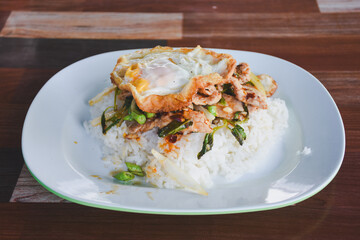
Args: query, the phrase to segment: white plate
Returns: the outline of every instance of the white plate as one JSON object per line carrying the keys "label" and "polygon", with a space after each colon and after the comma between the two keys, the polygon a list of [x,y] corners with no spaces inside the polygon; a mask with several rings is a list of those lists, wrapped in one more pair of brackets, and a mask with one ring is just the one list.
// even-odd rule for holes
{"label": "white plate", "polygon": [[[231,50],[213,49],[214,51],[231,54],[239,62],[247,62],[256,74],[266,73],[272,76],[278,83],[279,87],[275,96],[285,100],[290,111],[289,126],[282,142],[270,158],[273,163],[257,173],[247,174],[232,184],[219,184],[209,190],[209,196],[205,197],[184,191],[119,185],[115,183],[101,160],[100,146],[97,141],[86,133],[82,123],[90,118],[88,100],[102,90],[109,80],[109,75],[120,55],[129,53],[135,50],[118,51],[106,53],[87,58],[70,65],[53,76],[40,91],[32,103],[25,119],[22,138],[22,149],[26,164],[37,181],[54,194],[73,202],[94,207],[133,212],[168,214],[221,214],[267,210],[291,205],[308,198],[320,191],[334,178],[342,163],[345,147],[345,135],[342,120],[336,105],[328,92],[316,78],[301,68],[287,61],[267,55],[257,53]],[[296,154],[297,150],[301,150],[306,146],[312,148],[312,154],[305,156]],[[101,179],[91,176],[98,175]]]}

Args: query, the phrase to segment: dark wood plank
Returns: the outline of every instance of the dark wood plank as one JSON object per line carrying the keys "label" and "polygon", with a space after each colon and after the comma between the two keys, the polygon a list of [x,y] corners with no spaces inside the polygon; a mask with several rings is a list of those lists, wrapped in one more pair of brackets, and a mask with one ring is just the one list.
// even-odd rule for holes
{"label": "dark wood plank", "polygon": [[204,13],[184,13],[184,32],[183,34],[185,38],[222,38],[271,37],[275,38],[292,37],[302,37],[307,36],[312,37],[345,35],[350,36],[358,36],[360,33],[360,13],[354,13],[335,14],[301,13],[281,13],[277,14],[265,13],[246,13],[242,14],[234,13],[218,13],[214,14]]}
{"label": "dark wood plank", "polygon": [[[0,147],[0,154],[1,158],[0,163],[0,202],[8,202],[12,194],[18,179],[23,162],[23,158],[21,153],[21,149],[18,147],[13,148],[9,147],[3,148],[5,147]],[[2,134],[0,138],[3,138]]]}
{"label": "dark wood plank", "polygon": [[42,86],[57,70],[27,69],[4,69],[0,68],[0,95],[2,95],[0,102],[0,157],[0,202],[6,202],[10,199],[17,181],[23,162],[23,158],[21,152],[21,133],[24,120],[29,106],[32,100],[38,91]]}
{"label": "dark wood plank", "polygon": [[129,13],[79,12],[47,12],[13,11],[8,18],[4,27],[0,33],[0,37],[42,38],[79,39],[181,39],[182,35],[182,13]]}
{"label": "dark wood plank", "polygon": [[87,57],[97,54],[110,51],[126,49],[145,48],[154,47],[158,45],[165,45],[168,43],[163,40],[80,40],[58,39],[34,39],[0,38],[0,67],[11,68],[62,68],[74,62]]}
{"label": "dark wood plank", "polygon": [[5,23],[7,19],[10,14],[10,12],[0,11],[0,32],[1,30],[5,24]]}
{"label": "dark wood plank", "polygon": [[20,172],[23,162],[20,146],[21,142],[21,133],[23,124],[28,107],[36,93],[52,74],[57,72],[53,70],[9,69],[0,69],[0,93],[4,96],[1,100],[0,107],[0,154],[1,158],[0,163],[0,202],[6,202],[10,200]]}
{"label": "dark wood plank", "polygon": [[223,38],[186,38],[179,40],[168,41],[169,46],[179,47],[186,46],[193,47],[197,45],[207,48],[220,48],[240,50],[244,50],[263,53],[279,57],[294,63],[304,68],[309,71],[356,71],[359,69],[360,55],[360,36],[348,37],[336,36],[338,37],[305,37],[283,38]]}
{"label": "dark wood plank", "polygon": [[[210,48],[211,47],[244,50],[259,52],[277,56],[292,62],[311,71],[331,70],[344,71],[354,71],[358,70],[358,62],[360,62],[360,37],[331,37],[309,38],[252,38],[250,42],[248,38],[187,38],[183,40],[176,40],[168,41],[169,46],[184,46],[193,47],[199,44],[204,47]],[[136,48],[151,47],[158,45],[167,45],[166,41],[118,40],[70,40],[48,39],[14,39],[0,38],[0,67],[8,67],[57,68],[62,68],[76,61],[89,56],[107,51]]]}
{"label": "dark wood plank", "polygon": [[241,236],[251,239],[334,239],[343,235],[348,239],[357,239],[359,232],[358,228],[357,213],[360,209],[359,205],[347,210],[343,197],[339,194],[346,194],[345,190],[340,189],[338,184],[332,184],[314,197],[296,205],[280,209],[256,213],[206,216],[168,216],[124,213],[92,208],[71,204],[24,204],[20,203],[14,204],[0,204],[0,211],[5,218],[0,218],[0,225],[3,229],[0,233],[2,238],[47,239],[50,232],[53,239],[94,239],[103,238],[106,234],[107,238],[121,237],[125,239],[212,239],[231,239]]}
{"label": "dark wood plank", "polygon": [[360,104],[360,71],[312,71],[312,74],[320,80],[330,93],[337,104],[342,106],[355,107]]}
{"label": "dark wood plank", "polygon": [[27,109],[28,109],[28,105],[21,104],[0,104],[0,154],[1,158],[0,163],[1,167],[0,176],[0,201],[8,201],[11,196],[19,175],[23,161],[20,147],[21,139],[21,132]]}
{"label": "dark wood plank", "polygon": [[21,134],[22,128],[25,118],[29,105],[25,104],[0,104],[0,148],[19,148],[21,143]]}
{"label": "dark wood plank", "polygon": [[[359,149],[360,143],[360,124],[359,126],[360,118],[360,108],[359,104],[355,105],[346,105],[346,106],[338,104],[339,110],[341,114],[343,121],[345,129],[346,139],[346,154],[357,154],[357,157],[360,157],[360,153]],[[358,163],[358,158],[353,158],[350,160],[352,169],[345,171],[348,175],[352,171],[360,171],[360,166]],[[358,178],[358,173],[353,172],[352,176],[356,179]],[[355,187],[359,181],[355,182],[357,183],[353,183]]]}
{"label": "dark wood plank", "polygon": [[316,0],[304,0],[300,1],[286,0],[270,0],[266,1],[260,0],[244,0],[240,1],[236,0],[215,0],[211,1],[205,0],[199,0],[195,1],[191,0],[175,0],[171,1],[165,0],[151,0],[147,1],[141,0],[123,1],[101,0],[87,0],[86,3],[82,0],[62,0],[50,1],[34,0],[30,1],[24,0],[18,0],[14,1],[8,0],[0,0],[0,10],[6,11],[19,10],[46,11],[92,11],[115,12],[242,12],[240,13],[249,12],[319,12]]}
{"label": "dark wood plank", "polygon": [[13,68],[0,68],[0,97],[1,95],[0,103],[5,103],[22,104],[29,105],[43,85],[57,72],[60,70],[58,69],[35,69]]}
{"label": "dark wood plank", "polygon": [[[346,154],[358,154],[360,157],[359,145],[360,147],[360,104],[359,106],[360,98],[360,71],[349,72],[347,71],[343,72],[331,71],[324,72],[314,71],[313,75],[319,79],[327,89],[335,101],[342,116],[345,128],[346,138]],[[349,175],[345,176],[349,179],[351,171],[354,179],[356,179],[356,173],[352,171],[360,171],[359,166],[357,163],[356,158],[352,158],[350,168],[344,171],[342,171]]]}

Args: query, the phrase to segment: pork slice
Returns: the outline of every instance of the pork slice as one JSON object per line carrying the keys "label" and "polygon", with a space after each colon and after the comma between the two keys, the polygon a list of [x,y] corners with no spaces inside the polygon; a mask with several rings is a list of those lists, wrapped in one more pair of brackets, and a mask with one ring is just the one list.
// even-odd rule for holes
{"label": "pork slice", "polygon": [[192,98],[192,103],[196,105],[212,105],[218,102],[221,98],[221,93],[216,89],[217,88],[213,85],[206,86],[208,87],[198,89],[198,91]]}
{"label": "pork slice", "polygon": [[236,66],[233,77],[234,76],[237,79],[240,84],[243,84],[249,81],[250,81],[251,77],[250,78],[251,71],[249,65],[246,63],[240,63],[240,64]]}
{"label": "pork slice", "polygon": [[203,112],[195,111],[188,109],[183,111],[183,115],[185,119],[189,119],[194,123],[189,127],[187,128],[182,131],[183,134],[186,134],[194,132],[207,133],[211,133],[213,129],[211,128],[211,124],[209,120],[208,120]]}
{"label": "pork slice", "polygon": [[239,80],[237,78],[233,77],[229,79],[229,80],[233,87],[234,92],[236,99],[247,104],[252,105],[259,108],[265,109],[267,108],[266,99],[266,95],[263,94],[251,84],[241,84]]}
{"label": "pork slice", "polygon": [[244,86],[243,84],[243,89],[245,90],[246,94],[244,102],[249,105],[260,108],[265,109],[267,108],[266,97],[267,96],[263,94],[257,89],[253,86],[249,84],[245,84]]}
{"label": "pork slice", "polygon": [[223,94],[223,98],[224,98],[226,103],[227,104],[223,105],[219,103],[215,104],[216,108],[216,112],[218,117],[224,118],[230,120],[234,119],[235,117],[235,113],[238,112],[242,112],[240,113],[238,118],[241,120],[242,119],[246,116],[246,113],[243,107],[243,103],[240,101],[236,99],[236,97],[227,94]]}

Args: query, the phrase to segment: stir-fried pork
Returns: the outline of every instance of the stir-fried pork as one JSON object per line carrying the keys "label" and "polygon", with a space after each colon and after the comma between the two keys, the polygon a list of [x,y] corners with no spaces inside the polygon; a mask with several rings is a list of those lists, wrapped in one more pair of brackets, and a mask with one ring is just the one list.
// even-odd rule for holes
{"label": "stir-fried pork", "polygon": [[225,105],[218,103],[214,106],[216,106],[216,112],[218,117],[224,118],[230,120],[234,119],[235,117],[235,113],[238,112],[238,119],[241,120],[246,116],[246,113],[243,107],[243,106],[242,102],[238,101],[235,97],[225,94],[223,94],[224,100],[225,98]]}
{"label": "stir-fried pork", "polygon": [[209,85],[208,87],[199,89],[197,94],[194,95],[192,99],[192,103],[196,105],[212,105],[218,102],[221,98],[222,97],[221,92],[218,91],[214,85]]}
{"label": "stir-fried pork", "polygon": [[203,112],[195,111],[189,109],[183,112],[183,115],[185,119],[190,119],[193,123],[190,127],[183,130],[183,133],[186,134],[193,132],[209,133],[212,132],[210,121],[208,120]]}

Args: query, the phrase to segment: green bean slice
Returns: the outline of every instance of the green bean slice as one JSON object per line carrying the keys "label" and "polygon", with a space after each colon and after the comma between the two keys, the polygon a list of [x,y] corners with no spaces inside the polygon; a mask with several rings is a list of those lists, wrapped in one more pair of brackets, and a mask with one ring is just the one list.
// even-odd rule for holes
{"label": "green bean slice", "polygon": [[180,122],[175,120],[173,121],[164,127],[160,129],[159,128],[158,135],[159,137],[163,137],[174,134],[189,127],[193,124],[193,122],[189,120],[187,120],[183,122]]}
{"label": "green bean slice", "polygon": [[122,181],[129,181],[133,179],[134,179],[135,175],[134,177],[134,174],[127,171],[122,171],[124,172],[120,172],[113,176],[116,179]]}
{"label": "green bean slice", "polygon": [[144,177],[142,176],[144,176],[144,172],[143,172],[141,167],[133,163],[127,162],[125,162],[126,165],[128,169],[128,171],[138,176]]}

